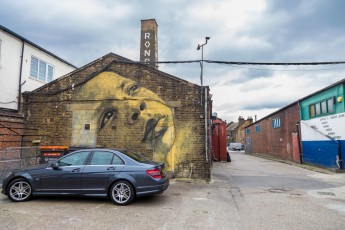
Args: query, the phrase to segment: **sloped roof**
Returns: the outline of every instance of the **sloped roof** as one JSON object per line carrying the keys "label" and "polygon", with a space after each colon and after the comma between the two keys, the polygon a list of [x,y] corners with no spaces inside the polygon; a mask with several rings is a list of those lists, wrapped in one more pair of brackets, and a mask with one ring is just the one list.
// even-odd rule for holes
{"label": "sloped roof", "polygon": [[[121,63],[128,64],[139,65],[141,68],[146,69],[152,72],[155,72],[165,77],[167,77],[183,83],[197,87],[201,87],[200,86],[182,79],[161,71],[160,71],[140,62],[136,62],[121,56],[114,53],[109,53],[85,65],[80,68],[75,70],[44,85],[31,92],[32,93],[38,93],[41,91],[54,85],[60,81],[64,80],[66,78],[70,77],[87,68],[96,64],[106,58],[115,58],[107,65],[99,69],[89,76],[85,78],[83,82],[77,82],[74,84],[64,89],[59,89],[58,91],[60,92],[71,89],[71,87],[76,87],[81,84],[83,84],[95,76],[99,73],[107,70],[108,66],[114,63]],[[50,92],[53,94],[59,92]]]}
{"label": "sloped roof", "polygon": [[6,33],[11,35],[11,36],[15,37],[20,40],[48,54],[58,60],[72,67],[77,69],[77,67],[63,59],[54,54],[38,45],[23,37],[7,28],[1,25],[0,24],[0,29]]}
{"label": "sloped roof", "polygon": [[333,88],[333,87],[341,84],[345,84],[345,78],[343,79],[338,81],[328,86],[317,91],[302,98],[297,100],[274,112],[260,119],[255,122],[252,123],[245,127],[248,127],[258,123],[263,120],[286,109],[296,104],[297,103],[299,103],[304,100],[320,93],[326,90]]}
{"label": "sloped roof", "polygon": [[229,131],[231,131],[237,128],[238,126],[238,122],[233,122],[235,123],[231,123],[231,124],[227,126],[226,130]]}

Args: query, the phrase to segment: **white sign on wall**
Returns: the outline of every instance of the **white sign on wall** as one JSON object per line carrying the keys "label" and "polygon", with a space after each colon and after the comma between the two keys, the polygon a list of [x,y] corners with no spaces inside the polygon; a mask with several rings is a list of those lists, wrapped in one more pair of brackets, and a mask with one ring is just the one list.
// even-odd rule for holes
{"label": "white sign on wall", "polygon": [[333,115],[327,116],[306,120],[301,121],[301,125],[302,141],[309,141],[326,140],[330,140],[331,137],[337,140],[345,140],[345,113],[341,113]]}

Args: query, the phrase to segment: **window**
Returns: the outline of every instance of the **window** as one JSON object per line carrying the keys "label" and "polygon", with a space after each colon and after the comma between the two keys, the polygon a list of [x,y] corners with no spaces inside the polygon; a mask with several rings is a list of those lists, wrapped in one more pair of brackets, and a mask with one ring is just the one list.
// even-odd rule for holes
{"label": "window", "polygon": [[333,97],[326,100],[312,104],[309,107],[309,115],[311,118],[317,116],[323,115],[325,114],[329,114],[334,112],[334,97]]}
{"label": "window", "polygon": [[54,71],[54,67],[51,65],[33,56],[31,57],[30,74],[31,77],[41,81],[44,82],[49,82],[53,80]]}
{"label": "window", "polygon": [[116,155],[114,155],[112,163],[114,165],[123,165],[124,163],[122,159]]}
{"label": "window", "polygon": [[62,166],[69,166],[80,165],[84,165],[85,161],[86,160],[89,153],[90,152],[78,152],[64,158],[59,161],[59,165]]}
{"label": "window", "polygon": [[315,112],[316,116],[320,115],[321,113],[321,108],[320,103],[316,103],[318,104],[315,104]]}
{"label": "window", "polygon": [[124,164],[123,160],[113,153],[112,152],[100,151],[95,151],[91,160],[90,165],[122,165]]}
{"label": "window", "polygon": [[246,134],[250,134],[250,128],[247,128],[246,130]]}
{"label": "window", "polygon": [[257,133],[261,131],[261,126],[260,125],[256,125],[255,129]]}
{"label": "window", "polygon": [[281,118],[274,118],[276,119],[272,119],[272,127],[275,128],[279,128],[280,126],[280,122],[281,124],[280,119]]}
{"label": "window", "polygon": [[328,99],[327,102],[327,109],[328,113],[333,113],[334,111],[333,107],[334,103],[334,98],[330,98],[332,99]]}
{"label": "window", "polygon": [[90,165],[111,165],[114,154],[111,152],[99,151],[95,151],[97,152],[94,152],[92,159],[90,163]]}
{"label": "window", "polygon": [[315,105],[313,104],[309,106],[309,111],[310,117],[314,117],[315,115]]}

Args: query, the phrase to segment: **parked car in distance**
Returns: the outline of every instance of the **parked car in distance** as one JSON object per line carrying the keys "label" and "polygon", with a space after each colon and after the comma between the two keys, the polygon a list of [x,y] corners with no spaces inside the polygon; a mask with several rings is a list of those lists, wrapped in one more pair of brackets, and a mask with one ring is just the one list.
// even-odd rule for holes
{"label": "parked car in distance", "polygon": [[15,202],[28,201],[32,196],[49,195],[75,195],[88,196],[109,197],[115,205],[127,205],[136,197],[144,196],[163,193],[169,187],[169,179],[165,171],[165,167],[164,163],[160,163],[149,160],[137,153],[129,152],[121,152],[117,150],[109,149],[83,149],[71,153],[63,157],[52,163],[24,169],[16,170],[9,173],[2,183],[2,193],[8,196],[9,199]]}
{"label": "parked car in distance", "polygon": [[242,143],[230,143],[228,147],[229,150],[239,150],[237,151],[243,150],[243,146]]}

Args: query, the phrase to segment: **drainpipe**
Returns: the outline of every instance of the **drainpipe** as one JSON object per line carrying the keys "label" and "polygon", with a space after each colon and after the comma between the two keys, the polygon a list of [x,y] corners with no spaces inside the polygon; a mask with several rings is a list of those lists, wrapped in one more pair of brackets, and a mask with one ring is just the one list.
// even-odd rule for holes
{"label": "drainpipe", "polygon": [[204,162],[208,163],[208,137],[207,139],[208,135],[208,126],[207,121],[208,123],[207,110],[208,101],[207,98],[207,87],[203,88],[205,89],[205,159],[206,161]]}
{"label": "drainpipe", "polygon": [[300,122],[297,122],[296,125],[297,139],[298,143],[299,153],[300,163],[303,164],[303,158],[301,146],[300,137],[300,127],[299,129]]}
{"label": "drainpipe", "polygon": [[300,163],[303,164],[303,154],[301,144],[301,139],[300,126],[300,122],[302,119],[302,113],[301,109],[300,100],[298,100],[297,105],[298,103],[299,113],[300,119],[298,120],[301,120],[297,122],[296,125],[297,134],[298,144],[299,149]]}
{"label": "drainpipe", "polygon": [[23,59],[24,49],[25,43],[26,42],[22,41],[22,49],[21,54],[20,69],[19,78],[18,99],[18,113],[19,113],[21,109],[20,110],[21,102],[21,94],[22,82],[21,84],[22,79],[22,75]]}
{"label": "drainpipe", "polygon": [[344,169],[343,166],[342,154],[341,147],[341,143],[340,141],[336,141],[338,142],[338,164],[340,169]]}

